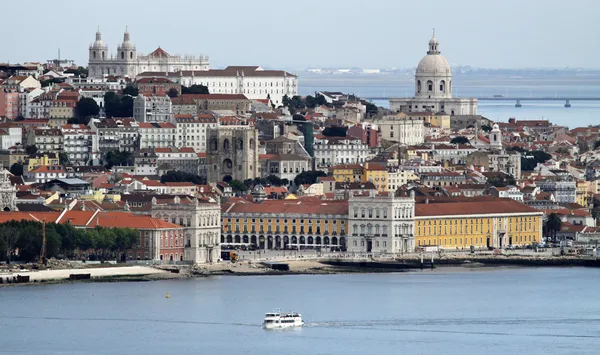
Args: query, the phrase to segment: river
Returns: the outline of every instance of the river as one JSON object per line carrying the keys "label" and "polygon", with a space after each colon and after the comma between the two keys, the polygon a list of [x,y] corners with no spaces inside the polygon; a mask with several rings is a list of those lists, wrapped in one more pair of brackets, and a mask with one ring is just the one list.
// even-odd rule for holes
{"label": "river", "polygon": [[[453,97],[491,97],[495,95],[524,98],[539,97],[564,97],[573,98],[600,97],[600,77],[583,77],[517,78],[481,77],[466,77],[458,75],[454,77]],[[563,125],[573,128],[582,126],[599,124],[600,101],[571,101],[571,108],[564,107],[565,102],[552,100],[522,101],[522,107],[516,109],[514,101],[497,101],[479,100],[478,113],[494,121],[506,122],[509,118],[526,119],[549,119],[553,124]],[[386,75],[367,76],[363,75],[313,75],[300,76],[299,92],[303,95],[313,94],[319,91],[342,91],[364,97],[408,97],[414,95],[414,84],[410,76]],[[388,100],[372,100],[378,106],[389,108]]]}
{"label": "river", "polygon": [[[600,302],[598,302],[600,269],[582,268],[513,268],[471,269],[455,268],[411,273],[215,277],[199,279],[120,283],[81,283],[0,288],[0,353],[17,354],[437,354],[595,354],[600,351]],[[260,325],[264,313],[276,307],[301,312],[306,323],[305,328],[280,331],[264,331]]]}

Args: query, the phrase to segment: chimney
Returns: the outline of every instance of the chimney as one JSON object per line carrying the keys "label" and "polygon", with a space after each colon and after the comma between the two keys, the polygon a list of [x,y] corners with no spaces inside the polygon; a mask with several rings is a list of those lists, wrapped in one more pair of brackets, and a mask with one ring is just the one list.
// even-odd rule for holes
{"label": "chimney", "polygon": [[429,204],[429,200],[427,197],[425,200],[425,204]]}

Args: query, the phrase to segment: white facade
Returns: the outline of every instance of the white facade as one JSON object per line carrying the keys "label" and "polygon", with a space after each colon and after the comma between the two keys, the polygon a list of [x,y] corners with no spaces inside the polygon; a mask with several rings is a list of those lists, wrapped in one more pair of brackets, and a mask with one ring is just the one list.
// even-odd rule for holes
{"label": "white facade", "polygon": [[396,116],[388,116],[376,122],[380,130],[382,139],[406,145],[417,145],[423,143],[425,138],[425,129],[424,120],[420,119],[401,118]]}
{"label": "white facade", "polygon": [[368,196],[351,196],[349,200],[348,223],[349,233],[347,245],[348,252],[355,253],[392,254],[414,251],[414,206],[415,202],[413,196],[397,196],[393,191],[377,195],[373,190]]}
{"label": "white facade", "polygon": [[154,71],[143,73],[137,77],[140,78],[165,76],[172,81],[188,87],[192,85],[202,85],[206,86],[211,94],[243,94],[249,99],[253,100],[270,98],[273,103],[277,106],[282,105],[282,100],[285,95],[291,98],[293,96],[298,95],[298,78],[297,76],[281,70],[265,70],[257,66],[230,66],[222,70],[205,70],[201,71],[191,70],[185,70],[165,73],[164,71]]}
{"label": "white facade", "polygon": [[451,115],[473,115],[477,114],[477,98],[453,98],[452,93],[452,75],[450,66],[439,50],[439,42],[434,36],[429,42],[429,49],[426,56],[420,61],[417,67],[415,75],[415,96],[412,98],[394,98],[390,99],[390,108],[392,111],[405,112],[420,112],[424,111],[439,112],[445,112]]}
{"label": "white facade", "polygon": [[171,122],[176,126],[177,133],[175,139],[175,143],[176,147],[192,147],[197,152],[206,152],[207,131],[211,128],[216,129],[218,125],[216,117],[174,117]]}
{"label": "white facade", "polygon": [[63,138],[64,152],[67,156],[71,164],[78,165],[89,165],[90,162],[96,164],[98,160],[98,143],[97,134],[91,131],[89,127],[84,125],[73,124],[71,125],[64,125],[61,129]]}
{"label": "white facade", "polygon": [[170,97],[166,96],[157,96],[159,95],[146,96],[139,94],[133,101],[133,115],[136,121],[141,122],[170,122],[172,115],[172,103]]}
{"label": "white facade", "polygon": [[162,219],[168,222],[179,224],[185,227],[185,260],[191,260],[194,264],[216,262],[220,257],[221,212],[220,201],[203,202],[199,202],[197,198],[180,198],[176,195],[171,203],[157,203],[156,197],[152,199],[152,217]]}
{"label": "white facade", "polygon": [[175,146],[176,128],[172,123],[158,122],[154,122],[150,123],[139,123],[139,149],[154,148],[162,148],[173,147]]}
{"label": "white facade", "polygon": [[0,127],[0,148],[3,150],[8,150],[9,148],[18,144],[22,144],[23,130],[21,127],[14,126],[14,127]]}
{"label": "white facade", "polygon": [[19,93],[19,107],[18,114],[24,117],[29,118],[31,117],[30,114],[32,112],[32,108],[31,104],[34,99],[41,95],[45,92],[42,88],[30,89],[32,90],[24,91]]}
{"label": "white facade", "polygon": [[187,55],[183,56],[175,55],[171,55],[159,47],[154,51],[147,55],[138,54],[136,47],[130,40],[130,35],[128,31],[125,32],[123,42],[118,46],[116,55],[110,55],[108,48],[102,40],[100,31],[97,31],[95,42],[89,46],[89,77],[102,77],[106,75],[125,76],[133,78],[138,74],[147,71],[173,72],[183,70],[208,70],[209,64],[207,56],[195,56]]}
{"label": "white facade", "polygon": [[315,139],[313,146],[315,160],[317,167],[328,167],[343,164],[359,164],[365,162],[369,157],[369,149],[368,145],[362,143],[361,138],[345,137],[327,137],[323,139]]}

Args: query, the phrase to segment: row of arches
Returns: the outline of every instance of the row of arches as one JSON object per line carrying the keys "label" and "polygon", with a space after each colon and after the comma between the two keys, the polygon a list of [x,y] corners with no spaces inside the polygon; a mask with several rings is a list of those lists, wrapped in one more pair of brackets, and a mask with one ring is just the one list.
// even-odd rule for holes
{"label": "row of arches", "polygon": [[[226,138],[222,140],[222,150],[225,152],[229,152],[231,149],[231,143],[230,139]],[[219,147],[218,143],[217,138],[212,138],[210,141],[210,149],[214,151],[218,151]],[[240,150],[244,149],[244,140],[240,138],[235,141],[236,146],[235,149]],[[255,143],[254,139],[250,139],[249,142],[249,149],[254,149],[255,147]]]}
{"label": "row of arches", "polygon": [[298,236],[262,235],[237,235],[228,234],[226,235],[221,235],[221,244],[253,245],[262,249],[295,249],[300,246],[311,247],[336,247],[345,246],[345,237],[311,236]]}

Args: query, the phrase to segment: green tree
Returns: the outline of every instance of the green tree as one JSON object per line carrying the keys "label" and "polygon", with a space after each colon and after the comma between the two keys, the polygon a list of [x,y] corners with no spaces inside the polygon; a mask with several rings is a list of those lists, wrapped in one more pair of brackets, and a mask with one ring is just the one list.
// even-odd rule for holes
{"label": "green tree", "polygon": [[329,126],[331,127],[326,127],[322,132],[324,136],[331,137],[346,137],[347,133],[348,127],[344,126]]}
{"label": "green tree", "polygon": [[27,146],[26,146],[25,150],[28,155],[32,155],[36,153],[37,153],[38,149],[36,145],[29,145]]}
{"label": "green tree", "polygon": [[229,186],[233,189],[232,190],[237,193],[242,193],[247,191],[248,189],[244,182],[237,180],[232,180],[229,182]]}
{"label": "green tree", "polygon": [[600,146],[600,140],[597,140],[594,144],[594,150],[598,149]]}
{"label": "green tree", "polygon": [[87,77],[89,73],[88,74],[88,69],[81,66],[80,66],[76,69],[69,69],[65,70],[65,73],[71,73],[75,75],[76,76],[83,77]]}
{"label": "green tree", "polygon": [[127,84],[125,88],[122,90],[122,94],[125,95],[137,96],[139,95],[139,91],[136,85],[132,84]]}
{"label": "green tree", "polygon": [[206,178],[198,175],[185,172],[181,171],[168,171],[167,173],[161,176],[161,183],[170,182],[189,182],[193,183],[197,185],[201,185],[206,184]]}
{"label": "green tree", "polygon": [[368,102],[365,103],[366,109],[366,114],[368,118],[375,116],[377,116],[378,112],[378,108],[375,104]]}
{"label": "green tree", "polygon": [[62,165],[66,165],[70,164],[70,160],[67,154],[63,152],[60,152],[59,155],[59,163]]}
{"label": "green tree", "polygon": [[[87,124],[87,121],[89,121],[89,117],[95,116],[99,114],[100,108],[94,99],[90,98],[82,98],[76,103],[75,110],[76,118],[80,120],[80,124]],[[81,122],[85,120],[85,123]]]}
{"label": "green tree", "polygon": [[559,216],[555,213],[551,213],[546,221],[546,228],[547,236],[551,236],[553,241],[556,241],[556,234],[561,230],[562,226],[562,222]]}
{"label": "green tree", "polygon": [[181,94],[209,94],[209,91],[207,86],[202,85],[198,85],[194,84],[196,85],[191,85],[190,87],[182,86],[181,90]]}
{"label": "green tree", "polygon": [[463,136],[456,136],[458,137],[454,137],[450,142],[452,144],[468,144],[469,142],[468,138],[467,138]]}
{"label": "green tree", "polygon": [[516,183],[515,179],[511,175],[503,174],[494,174],[492,177],[488,178],[488,183],[496,187],[505,187],[511,185],[515,185]]}
{"label": "green tree", "polygon": [[18,163],[15,163],[10,167],[10,171],[13,175],[18,176],[22,176],[23,174],[23,165]]}
{"label": "green tree", "polygon": [[327,175],[322,171],[306,171],[297,175],[294,180],[294,185],[298,186],[302,184],[312,184],[316,183],[318,177],[323,177]]}
{"label": "green tree", "polygon": [[267,183],[273,186],[281,186],[282,184],[282,180],[278,177],[274,175],[269,175],[266,179]]}
{"label": "green tree", "polygon": [[15,121],[21,121],[25,120],[25,117],[21,115],[18,115],[15,119]]}
{"label": "green tree", "polygon": [[489,124],[485,124],[481,126],[481,129],[485,132],[490,132],[492,130],[492,126]]}
{"label": "green tree", "polygon": [[116,150],[107,152],[104,157],[105,165],[107,169],[111,169],[114,165],[121,166],[132,166],[134,163],[133,157],[131,152],[121,151]]}
{"label": "green tree", "polygon": [[174,98],[180,95],[179,94],[179,93],[177,89],[173,88],[171,88],[167,93],[167,94],[170,98]]}
{"label": "green tree", "polygon": [[317,105],[317,99],[314,97],[310,95],[307,95],[304,99],[305,106],[308,108],[315,108]]}
{"label": "green tree", "polygon": [[133,98],[128,95],[119,96],[113,92],[106,92],[104,96],[104,109],[107,117],[133,117]]}

